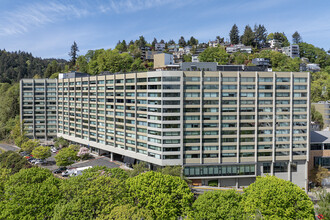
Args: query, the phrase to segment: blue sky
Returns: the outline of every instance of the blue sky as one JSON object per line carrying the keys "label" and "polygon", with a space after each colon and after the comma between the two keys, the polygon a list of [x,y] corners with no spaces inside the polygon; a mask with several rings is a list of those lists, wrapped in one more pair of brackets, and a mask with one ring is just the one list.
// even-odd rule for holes
{"label": "blue sky", "polygon": [[268,32],[285,32],[289,40],[296,30],[300,33],[304,41],[313,44],[326,50],[330,49],[330,1],[326,0],[311,1],[303,0],[179,0],[27,0],[0,0],[0,48],[9,51],[21,50],[30,52],[35,56],[46,58],[61,58],[68,59],[68,53],[73,42],[76,41],[80,50],[79,54],[84,55],[89,49],[114,48],[118,40],[135,40],[141,35],[145,36],[147,41],[152,41],[154,37],[166,40],[174,39],[176,42],[182,35],[187,40],[192,35],[201,42],[212,40],[218,35],[222,37],[229,38],[228,34],[233,24],[237,24],[242,35],[245,25],[264,24]]}

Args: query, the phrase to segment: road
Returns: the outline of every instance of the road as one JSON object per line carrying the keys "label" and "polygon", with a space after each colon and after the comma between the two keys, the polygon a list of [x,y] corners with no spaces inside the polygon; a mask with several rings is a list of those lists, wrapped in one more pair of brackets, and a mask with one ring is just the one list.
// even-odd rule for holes
{"label": "road", "polygon": [[18,147],[11,145],[1,143],[0,145],[0,149],[4,150],[5,151],[17,151],[20,149]]}

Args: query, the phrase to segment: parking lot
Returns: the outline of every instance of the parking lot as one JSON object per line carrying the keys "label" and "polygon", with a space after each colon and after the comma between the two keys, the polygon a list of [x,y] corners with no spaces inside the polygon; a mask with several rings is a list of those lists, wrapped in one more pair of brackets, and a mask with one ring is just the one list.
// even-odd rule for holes
{"label": "parking lot", "polygon": [[[93,167],[98,166],[104,166],[110,168],[114,168],[121,167],[121,164],[118,162],[112,162],[111,163],[110,158],[103,156],[93,156],[91,159],[82,161],[78,161],[70,166],[67,166],[67,168],[75,168],[91,166]],[[52,171],[58,168],[57,164],[56,166],[55,158],[54,158],[56,154],[54,153],[53,152],[51,157],[46,159],[46,163],[42,165],[38,165],[41,167],[46,168]]]}

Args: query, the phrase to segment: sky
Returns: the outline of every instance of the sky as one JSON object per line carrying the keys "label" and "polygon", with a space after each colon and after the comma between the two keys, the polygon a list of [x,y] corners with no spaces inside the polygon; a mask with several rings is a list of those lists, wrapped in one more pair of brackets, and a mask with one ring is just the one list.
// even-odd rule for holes
{"label": "sky", "polygon": [[182,35],[187,41],[192,35],[201,42],[208,42],[218,36],[228,39],[231,27],[236,24],[243,35],[245,25],[263,24],[269,33],[276,32],[284,32],[291,42],[293,32],[298,31],[302,37],[303,41],[325,49],[326,51],[330,49],[330,1],[326,0],[311,1],[307,0],[165,0],[21,0],[0,0],[0,48],[9,51],[23,51],[30,52],[35,56],[45,58],[58,58],[69,59],[68,53],[73,42],[77,43],[79,50],[79,55],[85,55],[88,50],[114,48],[119,40],[137,40],[142,34],[149,43],[155,38],[167,41],[171,39],[177,41]]}

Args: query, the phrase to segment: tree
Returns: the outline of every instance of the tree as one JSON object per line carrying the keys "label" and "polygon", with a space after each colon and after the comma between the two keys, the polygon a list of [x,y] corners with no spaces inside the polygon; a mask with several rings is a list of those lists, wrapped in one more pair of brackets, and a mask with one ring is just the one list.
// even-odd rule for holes
{"label": "tree", "polygon": [[[64,197],[62,201],[56,205],[55,210],[54,219],[94,219],[99,216],[101,220],[112,211],[114,207],[126,204],[128,199],[127,194],[127,190],[125,186],[125,179],[117,178],[116,174],[126,172],[124,171],[117,171],[120,169],[115,169],[115,175],[112,175],[112,169],[97,167],[84,171],[82,175],[70,178],[69,180],[63,181],[60,188],[61,192]],[[118,177],[122,177],[122,175],[118,175]]]}
{"label": "tree", "polygon": [[190,210],[190,205],[193,200],[193,194],[189,188],[187,183],[178,177],[167,175],[162,174],[158,172],[148,171],[150,172],[143,173],[135,177],[127,179],[128,195],[130,200],[132,204],[140,209],[145,209],[151,211],[154,219],[174,219],[181,216],[185,216]]}
{"label": "tree", "polygon": [[257,177],[256,182],[250,185],[244,189],[244,193],[242,195],[242,202],[243,212],[249,216],[253,218],[256,214],[257,209],[265,219],[314,219],[314,207],[313,203],[305,192],[300,188],[296,185],[289,181],[284,180],[274,176],[267,176],[265,177]]}
{"label": "tree", "polygon": [[129,204],[124,205],[118,206],[113,209],[109,215],[102,216],[101,218],[99,217],[98,216],[97,220],[131,220],[136,219],[151,220],[155,219],[152,216],[152,212],[148,210],[142,209],[140,209]]}
{"label": "tree", "polygon": [[198,44],[198,40],[196,39],[192,36],[191,37],[188,41],[187,44],[191,46],[197,46]]}
{"label": "tree", "polygon": [[34,149],[40,145],[40,141],[39,140],[35,140],[29,139],[21,145],[21,149],[24,151],[31,153]]}
{"label": "tree", "polygon": [[131,65],[131,70],[134,71],[145,71],[146,69],[141,59],[140,58],[136,58],[132,64]]}
{"label": "tree", "polygon": [[79,146],[81,145],[76,145],[73,144],[69,145],[68,149],[69,148],[77,152],[79,151],[81,147]]}
{"label": "tree", "polygon": [[0,155],[0,168],[5,169],[10,169],[12,175],[13,174],[18,172],[22,169],[31,167],[31,166],[26,159],[21,156],[17,153],[12,151],[7,151],[1,154]]}
{"label": "tree", "polygon": [[77,155],[79,157],[83,160],[88,158],[90,154],[90,150],[89,149],[85,147],[81,147]]}
{"label": "tree", "polygon": [[238,44],[239,42],[239,32],[238,28],[236,24],[235,23],[232,27],[232,28],[229,34],[231,44]]}
{"label": "tree", "polygon": [[224,43],[224,38],[219,37],[221,36],[216,36],[216,40],[220,43]]}
{"label": "tree", "polygon": [[182,35],[178,41],[179,46],[181,47],[185,47],[186,46],[186,42],[183,36]]}
{"label": "tree", "polygon": [[216,62],[221,65],[227,64],[229,60],[229,54],[227,54],[224,48],[220,47],[212,48],[214,47],[210,47],[206,49],[199,55],[199,60],[202,62]]}
{"label": "tree", "polygon": [[19,117],[16,117],[15,121],[15,125],[11,132],[11,138],[13,139],[16,146],[21,147],[23,143],[24,143],[29,139],[26,136],[26,131],[24,127],[22,128]]}
{"label": "tree", "polygon": [[313,182],[318,186],[321,186],[322,184],[322,180],[329,177],[330,175],[327,168],[326,168],[319,166],[317,167],[316,167],[312,170],[311,171],[309,177],[309,179]]}
{"label": "tree", "polygon": [[189,55],[184,54],[183,57],[184,62],[191,62],[192,60],[192,55],[191,54],[187,54]]}
{"label": "tree", "polygon": [[321,69],[322,68],[326,68],[328,66],[330,66],[330,55],[329,55],[322,49],[314,46],[314,45],[302,42],[300,44],[299,42],[300,57],[303,57],[308,58],[311,63],[315,63],[320,64]]}
{"label": "tree", "polygon": [[72,66],[76,65],[76,61],[78,56],[77,52],[79,52],[78,46],[77,45],[75,41],[74,42],[71,47],[71,52],[70,50],[69,55],[71,58],[71,62]]}
{"label": "tree", "polygon": [[254,34],[250,26],[248,25],[246,25],[244,32],[245,33],[241,36],[241,40],[242,44],[246,45],[247,46],[252,46],[254,42]]}
{"label": "tree", "polygon": [[317,212],[323,215],[324,219],[330,219],[330,193],[328,192],[324,189],[319,189],[321,190],[316,191],[316,196],[319,200],[318,204],[317,202],[318,207],[316,209]]}
{"label": "tree", "polygon": [[290,44],[285,34],[286,33],[274,32],[276,33],[271,33],[269,36],[268,34],[268,38],[270,38],[271,34],[272,34],[272,38],[275,40],[279,41],[280,43],[281,44],[277,46],[280,47],[278,46],[286,47],[290,45]]}
{"label": "tree", "polygon": [[36,158],[45,160],[44,159],[51,157],[51,154],[50,147],[44,146],[39,146],[35,148],[32,152],[32,155]]}
{"label": "tree", "polygon": [[139,40],[136,41],[136,45],[137,44],[139,48],[145,47],[147,43],[144,37],[143,36],[139,36]]}
{"label": "tree", "polygon": [[152,42],[152,46],[154,50],[155,48],[155,44],[158,43],[156,38],[155,37],[153,41]]}
{"label": "tree", "polygon": [[61,148],[69,146],[69,144],[67,140],[66,141],[63,137],[59,137],[54,139],[55,141],[54,145],[55,145],[56,148]]}
{"label": "tree", "polygon": [[193,204],[193,214],[194,219],[243,219],[242,212],[240,204],[241,197],[239,193],[234,190],[230,190],[226,191],[211,191],[205,192],[197,198],[197,200]]}
{"label": "tree", "polygon": [[266,28],[262,25],[259,24],[254,26],[255,40],[256,45],[258,48],[262,47],[266,44],[267,36],[267,32]]}
{"label": "tree", "polygon": [[133,170],[130,170],[128,174],[129,174],[130,177],[134,177],[142,173],[144,173],[150,170],[147,166],[148,165],[144,162],[139,162],[141,163],[135,164],[133,166]]}
{"label": "tree", "polygon": [[56,165],[60,167],[63,166],[67,166],[72,165],[77,159],[78,161],[77,152],[72,149],[68,148],[63,148],[57,153],[55,157]]}
{"label": "tree", "polygon": [[296,31],[292,36],[292,40],[293,44],[298,44],[302,42],[302,39],[299,33]]}
{"label": "tree", "polygon": [[76,64],[77,68],[80,72],[87,73],[88,73],[88,64],[87,60],[85,56],[79,56],[77,59]]}
{"label": "tree", "polygon": [[5,182],[3,199],[0,203],[0,219],[50,219],[53,215],[53,211],[55,206],[61,198],[59,190],[60,179],[54,177],[49,170],[40,168],[31,168],[29,169],[22,169],[17,173],[9,177],[9,179]]}
{"label": "tree", "polygon": [[168,45],[175,45],[176,44],[174,40],[172,39],[168,41]]}
{"label": "tree", "polygon": [[324,125],[323,117],[321,113],[316,110],[315,105],[311,105],[311,119],[314,123],[315,122],[320,125],[320,128],[323,129]]}

